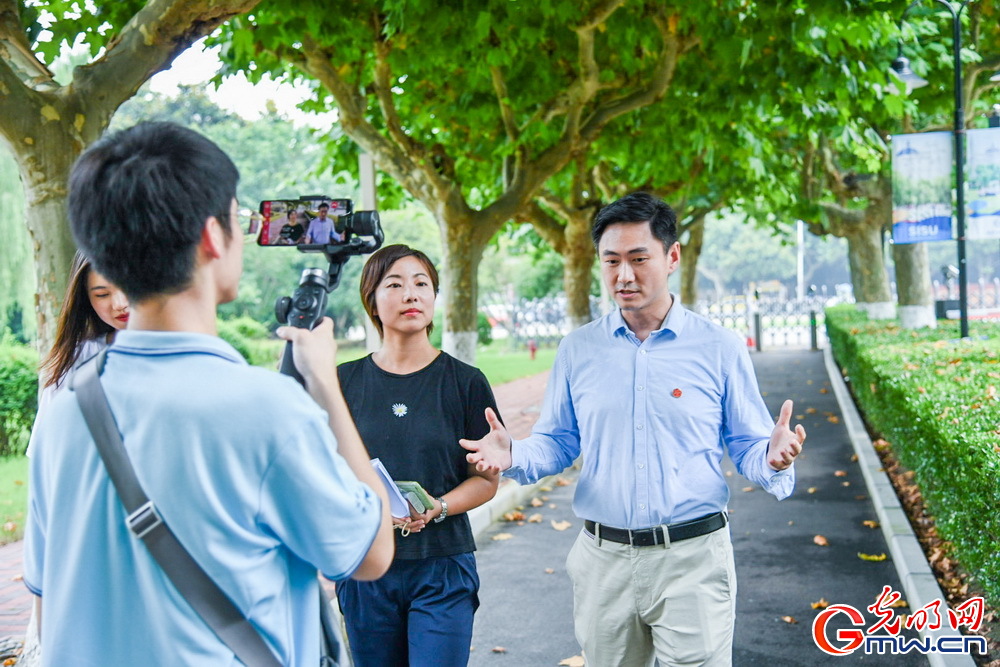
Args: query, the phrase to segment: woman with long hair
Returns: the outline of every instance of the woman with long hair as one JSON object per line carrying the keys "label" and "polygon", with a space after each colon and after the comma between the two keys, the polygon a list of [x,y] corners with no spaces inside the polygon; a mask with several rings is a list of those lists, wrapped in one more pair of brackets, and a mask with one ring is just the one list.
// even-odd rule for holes
{"label": "woman with long hair", "polygon": [[339,366],[341,383],[349,408],[371,456],[379,458],[393,479],[419,482],[431,498],[432,506],[421,511],[411,508],[410,519],[397,519],[396,556],[387,574],[375,582],[344,581],[337,584],[337,594],[345,619],[355,666],[362,667],[393,665],[429,665],[455,667],[468,664],[474,612],[478,606],[479,581],[474,556],[475,545],[467,512],[495,496],[499,477],[478,471],[466,461],[460,438],[477,439],[490,432],[484,409],[497,410],[493,394],[483,373],[435,348],[429,341],[439,274],[425,253],[402,245],[388,245],[372,255],[363,269],[360,288],[363,304],[384,343],[377,353]]}
{"label": "woman with long hair", "polygon": [[40,398],[39,413],[53,391],[61,386],[64,379],[70,371],[108,345],[113,339],[115,332],[126,327],[129,315],[129,305],[124,293],[92,268],[89,260],[78,251],[75,255],[53,345],[40,367],[42,379],[43,392]]}
{"label": "woman with long hair", "polygon": [[[46,408],[70,372],[111,343],[116,332],[126,327],[129,313],[129,303],[123,292],[92,268],[89,260],[79,250],[74,258],[69,281],[57,324],[56,336],[52,347],[40,366],[41,388],[35,422],[36,426],[44,418]],[[38,606],[34,603],[26,632],[24,648],[18,664],[27,667],[41,664],[38,630]],[[34,436],[34,428],[27,449],[27,456],[31,455]]]}

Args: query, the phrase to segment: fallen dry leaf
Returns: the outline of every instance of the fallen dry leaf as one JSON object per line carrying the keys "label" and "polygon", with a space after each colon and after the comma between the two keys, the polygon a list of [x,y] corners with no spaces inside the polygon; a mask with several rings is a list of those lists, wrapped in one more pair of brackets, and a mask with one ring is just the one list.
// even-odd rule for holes
{"label": "fallen dry leaf", "polygon": [[868,527],[869,528],[874,529],[879,527],[879,523],[877,521],[871,520],[866,520],[862,522],[864,526]]}
{"label": "fallen dry leaf", "polygon": [[558,663],[559,667],[584,667],[586,663],[584,659],[581,655],[577,655],[563,660]]}
{"label": "fallen dry leaf", "polygon": [[836,470],[834,474],[834,476],[839,477],[843,477],[848,475],[847,471],[843,470]]}
{"label": "fallen dry leaf", "polygon": [[23,581],[23,574],[19,574],[12,577],[11,576],[11,581],[15,581],[18,582]]}
{"label": "fallen dry leaf", "polygon": [[796,421],[800,421],[804,419],[805,418],[804,415],[798,414],[794,416],[794,418]]}
{"label": "fallen dry leaf", "polygon": [[12,666],[17,664],[17,659],[16,657],[13,657],[5,659],[3,663],[4,667]]}
{"label": "fallen dry leaf", "polygon": [[900,599],[888,605],[891,608],[900,608],[908,606],[908,604],[905,599],[900,598]]}
{"label": "fallen dry leaf", "polygon": [[789,624],[797,624],[798,622],[794,617],[785,615],[787,616],[781,616],[781,620]]}
{"label": "fallen dry leaf", "polygon": [[754,491],[754,487],[750,486],[746,486],[748,487],[743,487],[742,490],[744,492],[752,492]]}
{"label": "fallen dry leaf", "polygon": [[542,500],[536,497],[531,500],[530,503],[532,507],[540,507],[545,503]]}
{"label": "fallen dry leaf", "polygon": [[557,522],[554,520],[551,521],[552,528],[558,531],[564,531],[571,527],[572,523],[569,521],[563,521]]}
{"label": "fallen dry leaf", "polygon": [[857,462],[858,460],[858,455],[856,454],[852,454],[850,458],[850,461],[853,462]]}
{"label": "fallen dry leaf", "polygon": [[494,647],[490,650],[494,653],[506,653],[506,648],[499,646]]}
{"label": "fallen dry leaf", "polygon": [[544,492],[550,492],[552,491],[552,487],[548,486],[541,486],[543,487],[539,487],[539,491]]}
{"label": "fallen dry leaf", "polygon": [[814,544],[821,546],[829,546],[828,539],[821,535],[816,535],[813,539]]}
{"label": "fallen dry leaf", "polygon": [[543,519],[543,515],[540,513],[535,513],[527,518],[528,523],[541,523]]}
{"label": "fallen dry leaf", "polygon": [[21,480],[16,480],[15,479],[14,484],[20,486],[24,484],[25,483]]}
{"label": "fallen dry leaf", "polygon": [[3,531],[10,533],[15,532],[18,526],[16,522],[10,521],[3,523]]}
{"label": "fallen dry leaf", "polygon": [[550,503],[549,506],[550,509],[557,509],[558,506],[554,503]]}
{"label": "fallen dry leaf", "polygon": [[851,484],[851,482],[849,481],[845,481],[841,483],[843,487],[849,487]]}
{"label": "fallen dry leaf", "polygon": [[728,470],[725,472],[725,476],[730,477],[734,476],[733,475],[733,472]]}
{"label": "fallen dry leaf", "polygon": [[839,423],[839,417],[835,415],[832,415],[827,418],[828,422],[835,424]]}
{"label": "fallen dry leaf", "polygon": [[562,477],[558,477],[555,481],[555,486],[561,487],[570,485],[571,483],[570,481]]}
{"label": "fallen dry leaf", "polygon": [[828,389],[824,387],[819,390],[819,393],[824,394],[828,393],[829,391]]}
{"label": "fallen dry leaf", "polygon": [[807,493],[812,494],[817,492],[817,487],[810,487],[807,489]]}
{"label": "fallen dry leaf", "polygon": [[502,541],[512,539],[513,535],[509,533],[498,533],[490,538],[495,541]]}
{"label": "fallen dry leaf", "polygon": [[808,414],[815,414],[817,411],[817,409],[813,407],[808,407],[810,408],[806,408],[805,412]]}
{"label": "fallen dry leaf", "polygon": [[876,555],[862,553],[858,552],[858,557],[863,560],[868,561],[878,562],[886,560],[887,554],[883,553]]}
{"label": "fallen dry leaf", "polygon": [[552,574],[556,571],[552,568],[547,568],[544,570],[546,574]]}
{"label": "fallen dry leaf", "polygon": [[820,600],[811,603],[812,609],[824,609],[829,606],[829,602],[824,599],[826,598],[821,598]]}
{"label": "fallen dry leaf", "polygon": [[521,521],[525,519],[525,515],[519,511],[510,511],[502,515],[503,520],[508,522]]}

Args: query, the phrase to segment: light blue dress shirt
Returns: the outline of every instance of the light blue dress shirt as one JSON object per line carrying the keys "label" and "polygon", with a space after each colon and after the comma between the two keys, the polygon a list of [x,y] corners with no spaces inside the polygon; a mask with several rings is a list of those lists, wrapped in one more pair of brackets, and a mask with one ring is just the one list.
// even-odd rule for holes
{"label": "light blue dress shirt", "polygon": [[[345,579],[359,566],[375,536],[381,517],[379,497],[357,479],[339,453],[325,413],[292,378],[248,365],[229,344],[214,336],[178,332],[120,331],[110,349],[102,382],[138,479],[179,541],[259,630],[283,665],[319,665],[319,569],[331,579]],[[43,596],[42,653],[47,665],[176,665],[216,667],[241,664],[166,578],[144,544],[126,530],[124,509],[90,436],[72,390],[57,391],[39,429],[30,468],[30,498],[24,550],[24,582],[33,593]]]}
{"label": "light blue dress shirt", "polygon": [[512,442],[512,467],[503,474],[525,484],[564,470],[582,453],[581,470],[573,506],[578,516],[617,528],[639,529],[691,520],[724,510],[730,497],[720,463],[727,452],[741,474],[781,500],[795,487],[793,467],[777,473],[766,462],[767,449],[774,422],[761,397],[745,342],[736,334],[682,307],[677,296],[662,326],[641,342],[626,325],[619,309],[570,333],[561,342],[547,388],[541,415],[529,438]]}

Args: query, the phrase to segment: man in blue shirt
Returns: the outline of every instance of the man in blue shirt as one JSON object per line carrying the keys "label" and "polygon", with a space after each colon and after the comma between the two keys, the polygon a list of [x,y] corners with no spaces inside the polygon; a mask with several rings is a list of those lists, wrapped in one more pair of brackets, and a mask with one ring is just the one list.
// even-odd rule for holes
{"label": "man in blue shirt", "polygon": [[575,629],[588,663],[597,667],[652,664],[721,665],[731,665],[736,583],[726,509],[729,494],[720,463],[727,452],[741,474],[783,500],[795,486],[792,464],[806,438],[802,425],[790,428],[792,401],[786,401],[775,425],[761,398],[747,350],[741,337],[684,308],[668,288],[668,278],[680,265],[675,213],[663,202],[645,193],[633,193],[601,209],[592,228],[605,283],[619,308],[569,334],[560,344],[540,417],[528,439],[513,441],[493,414],[488,414],[492,432],[480,441],[461,441],[480,470],[498,470],[524,484],[563,470],[582,454],[574,510],[585,526],[568,557],[566,567],[573,581]]}
{"label": "man in blue shirt", "polygon": [[[70,177],[69,209],[74,236],[95,267],[128,294],[131,307],[129,326],[109,349],[102,383],[139,482],[179,541],[257,629],[281,665],[319,665],[320,638],[317,570],[332,579],[381,577],[392,561],[393,541],[388,500],[352,421],[338,382],[330,319],[314,330],[283,328],[278,335],[294,342],[295,363],[312,398],[292,378],[251,366],[216,333],[216,307],[235,298],[242,269],[242,238],[237,219],[237,169],[218,147],[193,131],[168,123],[146,123],[104,138],[82,154]],[[59,392],[38,428],[30,470],[29,512],[25,534],[24,583],[40,600],[42,659],[46,665],[231,665],[242,664],[172,585],[141,541],[127,529],[125,511],[86,426],[73,391]]]}
{"label": "man in blue shirt", "polygon": [[334,223],[332,219],[328,217],[329,209],[329,204],[324,202],[319,205],[317,217],[310,222],[308,229],[306,241],[307,244],[321,244],[336,243],[343,240],[343,236],[335,230]]}

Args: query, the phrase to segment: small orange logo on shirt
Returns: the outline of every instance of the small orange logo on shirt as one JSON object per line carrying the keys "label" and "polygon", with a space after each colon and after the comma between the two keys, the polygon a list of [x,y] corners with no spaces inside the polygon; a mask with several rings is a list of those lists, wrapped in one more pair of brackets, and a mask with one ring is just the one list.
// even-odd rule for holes
{"label": "small orange logo on shirt", "polygon": [[678,398],[682,396],[682,392],[680,388],[675,388],[672,392],[672,396],[676,398]]}

